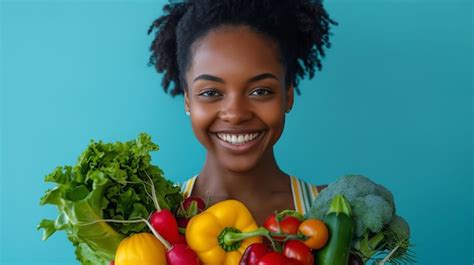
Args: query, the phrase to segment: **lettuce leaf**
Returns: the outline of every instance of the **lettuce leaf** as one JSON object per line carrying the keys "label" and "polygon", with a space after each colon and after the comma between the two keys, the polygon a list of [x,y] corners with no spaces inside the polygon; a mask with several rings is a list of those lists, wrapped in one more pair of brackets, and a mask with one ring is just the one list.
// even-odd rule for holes
{"label": "lettuce leaf", "polygon": [[103,219],[130,220],[141,218],[147,219],[151,212],[156,210],[151,197],[151,180],[156,187],[156,198],[161,208],[166,208],[173,211],[183,199],[179,187],[163,177],[163,173],[160,168],[151,164],[150,152],[159,150],[158,146],[152,142],[149,135],[141,133],[136,140],[125,142],[107,143],[92,141],[85,151],[81,154],[75,166],[60,166],[45,177],[45,181],[55,183],[54,187],[46,191],[45,195],[41,198],[40,205],[50,204],[57,206],[58,214],[56,220],[43,219],[37,227],[43,230],[43,240],[47,239],[57,231],[64,230],[76,249],[76,258],[83,264],[108,264],[114,257],[115,251],[122,239],[134,233],[149,231],[144,223],[122,224],[99,221]]}

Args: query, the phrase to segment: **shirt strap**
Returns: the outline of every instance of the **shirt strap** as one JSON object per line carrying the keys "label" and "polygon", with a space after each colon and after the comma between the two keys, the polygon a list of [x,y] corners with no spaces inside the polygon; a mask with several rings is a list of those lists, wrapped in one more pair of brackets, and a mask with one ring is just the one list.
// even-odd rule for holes
{"label": "shirt strap", "polygon": [[295,210],[303,215],[307,213],[310,209],[314,200],[318,196],[318,191],[316,186],[306,182],[291,175],[290,179],[293,198]]}
{"label": "shirt strap", "polygon": [[197,178],[197,175],[196,175],[182,183],[181,188],[181,192],[183,193],[184,197],[184,198],[188,198],[192,193],[193,188]]}

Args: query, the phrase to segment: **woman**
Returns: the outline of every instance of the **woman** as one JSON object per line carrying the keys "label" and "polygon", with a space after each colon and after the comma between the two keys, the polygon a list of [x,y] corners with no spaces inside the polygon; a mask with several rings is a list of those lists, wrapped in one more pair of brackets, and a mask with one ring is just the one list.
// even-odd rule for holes
{"label": "woman", "polygon": [[303,214],[309,208],[320,188],[293,177],[280,169],[275,159],[273,148],[283,132],[286,113],[290,112],[293,105],[295,89],[299,95],[298,84],[300,79],[306,76],[313,77],[316,68],[321,68],[321,59],[324,55],[324,49],[330,46],[329,37],[331,24],[336,24],[329,16],[319,1],[219,0],[194,0],[165,5],[165,14],[154,21],[148,32],[157,31],[152,44],[150,61],[159,73],[164,73],[162,84],[167,93],[172,82],[171,95],[184,95],[185,111],[190,117],[193,130],[198,140],[207,150],[206,160],[200,172],[182,186],[186,194],[210,200],[210,204],[229,199],[237,199],[246,205],[260,226],[271,213],[285,209],[295,209]]}

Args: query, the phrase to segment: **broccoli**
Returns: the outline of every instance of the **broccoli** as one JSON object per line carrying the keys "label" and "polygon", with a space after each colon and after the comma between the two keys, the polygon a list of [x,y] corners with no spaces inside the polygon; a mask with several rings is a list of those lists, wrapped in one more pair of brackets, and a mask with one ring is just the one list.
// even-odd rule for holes
{"label": "broccoli", "polygon": [[354,239],[352,248],[353,252],[361,257],[365,261],[383,252],[388,253],[397,248],[390,256],[389,262],[397,264],[401,262],[409,263],[414,262],[412,254],[409,250],[411,246],[409,242],[410,232],[407,222],[402,218],[396,215],[396,210],[393,196],[391,192],[381,185],[376,184],[366,177],[359,175],[349,175],[340,178],[326,188],[322,190],[314,202],[306,217],[311,218],[323,219],[327,212],[333,197],[339,194],[344,195],[352,208],[352,215],[355,221]]}

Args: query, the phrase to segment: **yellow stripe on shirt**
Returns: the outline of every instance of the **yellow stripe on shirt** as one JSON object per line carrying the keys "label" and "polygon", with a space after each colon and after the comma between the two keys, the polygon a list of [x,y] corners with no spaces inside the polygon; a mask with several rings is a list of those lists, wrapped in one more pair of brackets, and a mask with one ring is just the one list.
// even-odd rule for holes
{"label": "yellow stripe on shirt", "polygon": [[295,177],[291,176],[291,180],[293,195],[294,202],[296,211],[302,214],[304,214],[304,210],[302,202],[301,192],[299,188],[298,181]]}
{"label": "yellow stripe on shirt", "polygon": [[318,192],[317,187],[313,185],[311,191],[312,189],[312,194],[313,200],[318,196]]}
{"label": "yellow stripe on shirt", "polygon": [[184,192],[183,191],[184,198],[191,196],[192,190],[197,176],[195,176],[193,177],[187,181],[186,181],[185,185]]}

